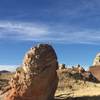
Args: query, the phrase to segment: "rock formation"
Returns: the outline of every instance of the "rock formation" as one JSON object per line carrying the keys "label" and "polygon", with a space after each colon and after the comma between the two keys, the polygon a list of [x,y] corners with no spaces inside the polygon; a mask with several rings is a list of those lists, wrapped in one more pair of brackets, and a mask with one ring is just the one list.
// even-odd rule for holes
{"label": "rock formation", "polygon": [[94,59],[93,64],[93,66],[100,66],[100,53],[98,53]]}
{"label": "rock formation", "polygon": [[59,69],[66,69],[65,64],[59,64]]}
{"label": "rock formation", "polygon": [[100,53],[98,53],[94,59],[93,64],[89,69],[89,70],[96,78],[96,79],[100,81]]}
{"label": "rock formation", "polygon": [[55,97],[54,96],[58,83],[58,79],[56,70],[58,69],[58,65],[57,58],[56,54],[54,50],[51,45],[45,44],[40,44],[30,49],[25,55],[23,62],[23,67],[22,65],[23,70],[22,72],[18,71],[16,72],[15,76],[11,79],[9,83],[11,88],[10,89],[6,94],[4,100],[51,100]]}

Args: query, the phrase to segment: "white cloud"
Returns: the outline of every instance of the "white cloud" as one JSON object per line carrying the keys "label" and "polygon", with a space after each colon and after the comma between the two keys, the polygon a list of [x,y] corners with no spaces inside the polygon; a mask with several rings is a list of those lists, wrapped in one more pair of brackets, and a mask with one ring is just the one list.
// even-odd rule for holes
{"label": "white cloud", "polygon": [[0,71],[5,70],[13,72],[15,71],[18,66],[19,68],[19,65],[0,65]]}
{"label": "white cloud", "polygon": [[39,25],[32,23],[23,23],[19,22],[21,23],[15,22],[0,22],[0,37],[3,38],[8,37],[6,38],[11,38],[24,39],[22,40],[26,39],[30,39],[34,38],[32,39],[42,37],[46,35],[47,35],[48,31],[48,28],[41,25]]}
{"label": "white cloud", "polygon": [[60,26],[52,25],[53,26],[39,24],[33,23],[17,22],[0,22],[0,38],[3,39],[9,39],[31,41],[43,42],[47,41],[45,42],[67,43],[73,43],[90,44],[98,44],[100,41],[100,30],[98,30],[90,29],[90,30],[77,28],[74,27],[74,28],[67,25],[66,27],[65,27],[61,25]]}

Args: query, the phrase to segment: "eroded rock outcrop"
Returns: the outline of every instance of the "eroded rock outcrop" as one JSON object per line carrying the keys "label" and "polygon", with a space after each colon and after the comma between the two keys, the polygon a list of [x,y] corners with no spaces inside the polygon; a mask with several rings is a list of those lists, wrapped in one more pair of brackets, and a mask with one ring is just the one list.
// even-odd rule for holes
{"label": "eroded rock outcrop", "polygon": [[66,69],[66,68],[65,64],[59,64],[59,69],[61,70],[62,69]]}
{"label": "eroded rock outcrop", "polygon": [[90,65],[89,71],[95,76],[98,81],[100,81],[100,53],[97,53],[97,54],[93,61],[93,65],[91,67]]}
{"label": "eroded rock outcrop", "polygon": [[94,59],[93,64],[93,66],[100,66],[100,53],[98,53]]}
{"label": "eroded rock outcrop", "polygon": [[11,79],[10,84],[11,89],[7,92],[5,96],[5,100],[52,100],[54,97],[55,92],[57,87],[58,81],[57,73],[56,70],[58,69],[58,65],[57,58],[56,54],[54,50],[51,45],[45,44],[39,44],[39,45],[30,49],[26,54],[23,61],[23,68],[22,66],[23,72],[16,72],[15,76]]}

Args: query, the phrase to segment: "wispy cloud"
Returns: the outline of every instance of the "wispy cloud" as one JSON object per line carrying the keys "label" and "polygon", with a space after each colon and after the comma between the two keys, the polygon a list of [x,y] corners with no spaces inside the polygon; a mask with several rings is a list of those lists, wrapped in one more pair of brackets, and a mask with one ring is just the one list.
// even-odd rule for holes
{"label": "wispy cloud", "polygon": [[19,68],[19,65],[0,65],[0,71],[5,70],[13,72],[15,71],[18,66]]}
{"label": "wispy cloud", "polygon": [[8,38],[14,39],[12,38],[16,39],[20,39],[25,40],[30,39],[28,40],[35,38],[43,37],[47,35],[48,33],[48,28],[43,26],[32,23],[26,23],[22,22],[24,23],[19,22],[21,23],[15,22],[0,22],[0,37],[2,38],[6,38],[10,39]]}
{"label": "wispy cloud", "polygon": [[39,24],[33,23],[17,22],[0,22],[0,39],[11,39],[32,41],[44,41],[42,42],[46,41],[49,42],[66,43],[75,43],[92,44],[98,44],[100,41],[100,30],[88,29],[89,30],[85,29],[84,29],[66,26],[67,28],[63,27],[65,26],[59,26],[59,27],[52,25],[54,26],[46,25]]}

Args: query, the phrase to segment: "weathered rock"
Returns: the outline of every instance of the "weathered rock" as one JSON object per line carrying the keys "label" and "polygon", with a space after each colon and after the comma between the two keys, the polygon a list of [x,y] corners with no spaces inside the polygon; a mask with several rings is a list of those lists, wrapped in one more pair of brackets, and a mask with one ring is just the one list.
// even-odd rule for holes
{"label": "weathered rock", "polygon": [[95,76],[98,81],[100,81],[100,66],[91,66],[89,69],[90,72]]}
{"label": "weathered rock", "polygon": [[100,66],[100,53],[98,53],[94,59],[93,64],[93,66]]}
{"label": "weathered rock", "polygon": [[98,53],[94,59],[93,64],[89,69],[89,70],[96,78],[96,79],[100,81],[100,53]]}
{"label": "weathered rock", "polygon": [[41,44],[35,47],[30,49],[26,54],[23,61],[23,67],[24,73],[19,73],[17,72],[15,76],[10,83],[11,89],[7,92],[5,96],[5,100],[52,100],[54,97],[55,92],[57,87],[58,81],[57,73],[56,70],[58,69],[58,65],[57,58],[56,54],[54,50],[51,45],[45,44]]}
{"label": "weathered rock", "polygon": [[62,69],[66,69],[65,64],[59,64],[59,69],[61,70]]}

